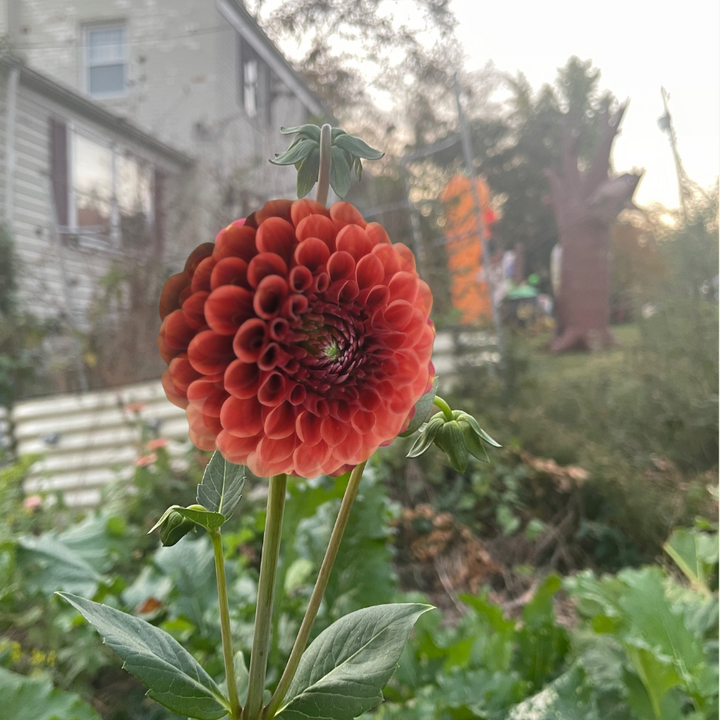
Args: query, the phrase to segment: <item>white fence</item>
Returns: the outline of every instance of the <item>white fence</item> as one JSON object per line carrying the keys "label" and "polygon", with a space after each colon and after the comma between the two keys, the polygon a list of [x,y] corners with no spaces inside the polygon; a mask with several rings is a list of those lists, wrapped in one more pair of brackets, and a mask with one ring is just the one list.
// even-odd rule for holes
{"label": "white fence", "polygon": [[[141,453],[139,419],[157,429],[157,434],[169,440],[171,453],[182,453],[189,447],[187,422],[184,411],[168,402],[158,381],[80,395],[59,395],[17,403],[9,414],[0,407],[0,437],[7,437],[7,427],[12,434],[18,455],[38,454],[42,457],[32,467],[24,485],[25,492],[62,493],[66,502],[74,506],[92,506],[99,502],[102,486],[111,481],[131,477],[135,461]],[[435,343],[433,359],[437,373],[441,380],[441,391],[449,389],[457,370],[464,364],[475,365],[498,361],[492,338],[477,332],[443,332],[438,333]]]}

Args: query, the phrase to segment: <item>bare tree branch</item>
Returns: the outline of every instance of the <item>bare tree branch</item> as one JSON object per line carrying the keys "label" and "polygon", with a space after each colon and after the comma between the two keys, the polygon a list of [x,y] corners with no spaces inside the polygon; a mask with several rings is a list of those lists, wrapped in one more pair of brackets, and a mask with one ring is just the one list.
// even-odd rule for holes
{"label": "bare tree branch", "polygon": [[588,198],[607,178],[610,168],[610,158],[613,142],[619,131],[619,127],[627,107],[629,99],[619,107],[617,112],[611,117],[607,111],[602,113],[602,132],[598,147],[589,169],[583,181],[583,195]]}

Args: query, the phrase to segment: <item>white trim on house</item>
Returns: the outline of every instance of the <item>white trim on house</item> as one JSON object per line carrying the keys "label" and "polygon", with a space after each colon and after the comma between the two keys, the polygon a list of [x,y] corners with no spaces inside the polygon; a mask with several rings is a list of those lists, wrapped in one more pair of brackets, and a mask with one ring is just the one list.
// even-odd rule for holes
{"label": "white trim on house", "polygon": [[257,30],[241,16],[236,7],[228,0],[216,0],[216,5],[219,11],[231,25],[253,49],[259,56],[311,112],[317,115],[326,115],[327,111],[318,99],[299,79],[289,66],[278,58],[257,35]]}

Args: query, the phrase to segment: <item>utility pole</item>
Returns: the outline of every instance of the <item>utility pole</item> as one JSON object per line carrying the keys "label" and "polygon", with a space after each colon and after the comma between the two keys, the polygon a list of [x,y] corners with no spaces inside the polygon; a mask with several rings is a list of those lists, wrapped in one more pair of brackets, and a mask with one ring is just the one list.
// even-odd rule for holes
{"label": "utility pole", "polygon": [[687,225],[688,215],[686,200],[685,172],[683,168],[677,147],[677,140],[668,104],[669,94],[664,87],[661,87],[661,92],[665,113],[658,121],[660,129],[668,133],[675,163],[679,186],[680,199],[684,218]]}
{"label": "utility pole", "polygon": [[497,345],[500,355],[500,367],[504,367],[505,358],[503,333],[499,310],[494,300],[495,293],[494,283],[490,271],[490,252],[489,243],[484,233],[483,226],[482,206],[475,181],[475,173],[473,153],[469,134],[461,102],[460,90],[457,73],[453,73],[453,88],[455,97],[465,164],[472,195],[478,233],[482,249],[482,260],[489,293],[492,318],[497,338]]}

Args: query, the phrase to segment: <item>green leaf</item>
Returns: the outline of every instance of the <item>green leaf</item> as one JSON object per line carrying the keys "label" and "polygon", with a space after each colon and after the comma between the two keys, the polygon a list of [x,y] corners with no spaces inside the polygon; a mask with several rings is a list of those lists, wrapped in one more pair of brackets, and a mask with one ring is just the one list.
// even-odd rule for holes
{"label": "green leaf", "polygon": [[341,198],[345,197],[350,188],[351,182],[351,178],[350,169],[342,150],[337,147],[331,147],[330,185],[337,195]]}
{"label": "green leaf", "polygon": [[360,158],[355,158],[353,164],[353,168],[356,178],[359,183],[362,179],[362,173],[363,169],[362,162]]}
{"label": "green leaf", "polygon": [[495,448],[500,448],[503,447],[487,434],[479,425],[477,421],[474,417],[463,411],[454,411],[453,414],[457,419],[466,423],[471,427],[480,438]]}
{"label": "green leaf", "polygon": [[2,702],[2,717],[14,720],[100,720],[100,715],[89,705],[81,700],[77,695],[54,688],[48,680],[38,677],[28,677],[14,673],[0,667],[0,698]]}
{"label": "green leaf", "polygon": [[213,512],[220,513],[226,520],[230,518],[241,499],[246,477],[246,470],[244,466],[236,465],[225,460],[219,451],[216,451],[205,469],[201,483],[197,486],[197,502],[205,508]]}
{"label": "green leaf", "polygon": [[707,580],[718,560],[718,535],[683,529],[676,529],[663,547],[663,548],[697,589],[709,594],[710,590],[707,584]]}
{"label": "green leaf", "polygon": [[319,147],[316,141],[306,138],[301,138],[291,145],[289,149],[284,153],[270,160],[271,163],[278,165],[293,165],[307,157],[313,148]]}
{"label": "green leaf", "polygon": [[303,654],[296,676],[289,690],[284,706],[277,717],[281,720],[306,720],[311,717],[337,720],[352,720],[382,701],[382,691],[392,675],[414,624],[418,617],[432,608],[426,605],[414,604],[396,604],[370,607],[345,616],[321,633]]}
{"label": "green leaf", "polygon": [[445,453],[452,468],[461,473],[466,471],[468,459],[468,451],[463,433],[457,421],[449,421],[444,424],[437,436],[436,444],[441,444],[441,448]]}
{"label": "green leaf", "polygon": [[297,179],[297,194],[298,198],[302,198],[309,194],[316,183],[318,179],[320,160],[320,152],[319,148],[314,148],[302,163],[299,169]]}
{"label": "green leaf", "polygon": [[76,596],[64,593],[57,593],[76,608],[102,635],[106,644],[122,658],[124,668],[138,678],[149,688],[148,696],[174,712],[201,720],[216,720],[224,716],[229,710],[229,704],[214,681],[188,652],[168,634],[140,619],[101,604]]}
{"label": "green leaf", "polygon": [[438,386],[439,378],[435,376],[431,389],[420,398],[414,407],[415,411],[407,430],[399,435],[401,437],[408,437],[417,431],[425,421],[433,406]]}
{"label": "green leaf", "polygon": [[163,546],[168,547],[174,546],[178,542],[186,535],[195,528],[195,523],[185,518],[179,513],[174,511],[166,515],[160,527],[160,538]]}
{"label": "green leaf", "polygon": [[149,532],[148,535],[165,523],[169,516],[174,512],[178,514],[211,532],[218,529],[225,523],[226,519],[221,513],[211,511],[200,505],[194,505],[187,507],[177,505],[173,505],[168,508]]}
{"label": "green leaf", "polygon": [[663,717],[661,703],[664,695],[672,688],[682,683],[681,679],[671,664],[662,661],[652,652],[644,648],[626,646],[626,651],[631,663],[641,680],[650,700],[655,716],[659,719]]}
{"label": "green leaf", "polygon": [[333,142],[334,143],[337,138],[348,133],[342,129],[340,128],[332,128],[331,131],[331,142]]}
{"label": "green leaf", "polygon": [[299,133],[310,139],[314,140],[315,142],[319,142],[321,130],[319,126],[312,124],[306,124],[287,128],[283,127],[280,130],[281,134],[292,134]]}
{"label": "green leaf", "polygon": [[384,153],[372,148],[361,139],[350,135],[344,134],[336,138],[334,145],[348,152],[355,157],[373,160],[377,160],[383,157]]}
{"label": "green leaf", "polygon": [[484,446],[476,434],[471,427],[465,426],[463,429],[463,434],[466,446],[470,454],[482,462],[490,462],[490,459]]}

